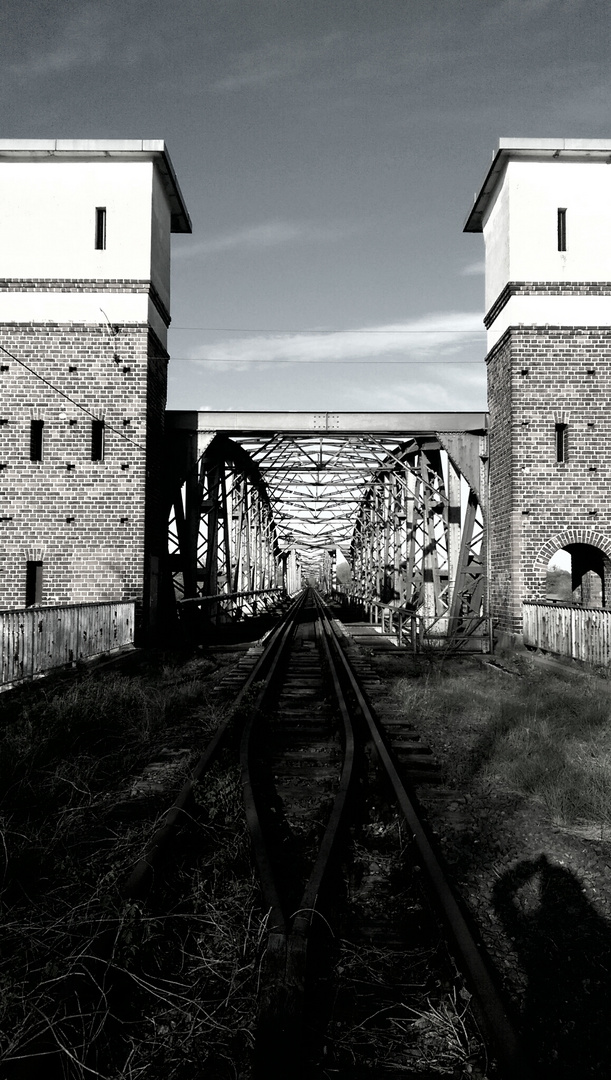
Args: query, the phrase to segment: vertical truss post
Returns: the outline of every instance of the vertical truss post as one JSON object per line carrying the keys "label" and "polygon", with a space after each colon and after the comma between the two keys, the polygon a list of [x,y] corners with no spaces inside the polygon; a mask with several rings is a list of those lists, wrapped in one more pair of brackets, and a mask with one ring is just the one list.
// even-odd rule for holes
{"label": "vertical truss post", "polygon": [[[188,549],[188,536],[183,501],[183,492],[181,483],[177,482],[174,485],[172,504],[170,515],[170,545],[174,546],[170,553],[170,557],[175,594],[181,598],[188,594],[186,589],[191,588],[191,595],[195,595],[196,583],[195,566],[189,567],[186,556]],[[189,579],[189,569],[191,569],[191,579]],[[175,531],[172,534],[172,523]]]}
{"label": "vertical truss post", "polygon": [[237,592],[243,591],[241,581],[243,558],[243,538],[245,482],[243,478],[236,478],[233,501],[232,512],[233,538],[234,561],[232,569],[231,592]]}
{"label": "vertical truss post", "polygon": [[333,592],[336,588],[337,584],[337,576],[336,572],[337,566],[337,553],[335,548],[329,549],[329,592]]}
{"label": "vertical truss post", "polygon": [[267,573],[268,567],[267,563],[265,539],[265,525],[263,509],[259,501],[258,508],[258,557],[259,575],[258,588],[265,590],[269,584]]}
{"label": "vertical truss post", "polygon": [[220,472],[219,465],[213,465],[207,472],[207,487],[206,498],[202,507],[207,516],[207,543],[204,569],[203,574],[203,595],[210,596],[216,595],[218,591],[218,542],[219,520],[219,500]]}
{"label": "vertical truss post", "polygon": [[448,456],[448,501],[446,510],[447,518],[448,587],[447,599],[449,618],[449,625],[448,629],[450,634],[454,632],[456,613],[456,606],[454,602],[458,573],[461,542],[461,475]]}
{"label": "vertical truss post", "polygon": [[428,480],[427,458],[423,451],[421,458],[421,464],[423,507],[423,594],[422,598],[425,629],[432,625],[436,615],[435,558],[436,556],[432,517],[431,502]]}
{"label": "vertical truss post", "polygon": [[419,479],[411,469],[405,469],[406,487],[406,545],[407,549],[406,578],[405,588],[407,596],[413,603],[419,595],[421,590],[415,588],[415,573],[417,536],[419,524],[418,501],[418,492],[420,485]]}
{"label": "vertical truss post", "polygon": [[245,541],[245,591],[249,591],[253,588],[252,549],[252,532],[253,528],[252,521],[252,495],[247,488],[245,492]]}
{"label": "vertical truss post", "polygon": [[383,533],[383,542],[382,565],[383,574],[381,596],[386,603],[394,598],[393,576],[391,572],[391,536],[393,529],[393,506],[391,494],[391,472],[384,472],[382,476],[381,504]]}
{"label": "vertical truss post", "polygon": [[372,491],[371,498],[368,508],[368,522],[367,539],[365,551],[366,555],[366,570],[368,586],[368,594],[374,598],[378,593],[378,582],[376,573],[377,535],[376,504],[375,492]]}
{"label": "vertical truss post", "polygon": [[198,446],[196,440],[189,440],[187,471],[185,482],[185,513],[184,548],[182,555],[184,590],[185,597],[195,597],[197,593],[198,547],[203,494],[203,486],[200,474],[200,457],[198,453]]}
{"label": "vertical truss post", "polygon": [[392,497],[393,510],[392,514],[393,530],[393,593],[399,605],[404,603],[404,587],[402,579],[403,545],[403,539],[405,532],[405,515],[403,501],[403,492],[399,476],[393,472],[392,481],[393,486]]}
{"label": "vertical truss post", "polygon": [[478,504],[474,494],[470,491],[465,516],[457,567],[456,583],[450,615],[453,625],[457,624],[462,614],[474,615],[479,614],[483,586],[483,582],[478,559],[476,582],[470,577],[470,565],[473,560],[473,553],[472,549]]}
{"label": "vertical truss post", "polygon": [[221,546],[220,556],[221,554],[222,578],[217,576],[217,588],[219,592],[231,593],[231,580],[232,576],[231,563],[232,552],[231,547],[231,536],[228,487],[224,463],[219,467],[219,499]]}
{"label": "vertical truss post", "polygon": [[299,554],[295,548],[291,547],[288,560],[287,571],[286,588],[289,596],[292,596],[298,592],[302,585],[299,558]]}
{"label": "vertical truss post", "polygon": [[372,575],[375,582],[375,588],[374,590],[376,597],[381,598],[383,589],[382,538],[381,519],[382,513],[380,485],[375,484],[373,494],[373,536],[374,540],[373,549],[371,553],[372,571]]}

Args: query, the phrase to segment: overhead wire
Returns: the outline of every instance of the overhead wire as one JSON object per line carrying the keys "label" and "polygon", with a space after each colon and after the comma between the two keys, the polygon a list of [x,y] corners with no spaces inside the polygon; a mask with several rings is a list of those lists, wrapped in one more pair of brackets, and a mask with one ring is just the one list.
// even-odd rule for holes
{"label": "overhead wire", "polygon": [[[0,351],[19,364],[56,393],[87,415],[93,419],[98,420],[99,417],[77,401],[35,370],[22,360],[0,344]],[[122,438],[144,452],[146,452],[146,448],[124,433],[123,431],[104,421],[104,427],[117,434]]]}
{"label": "overhead wire", "polygon": [[192,326],[188,327],[171,325],[170,331],[197,331],[219,333],[289,334],[410,334],[485,334],[487,329],[454,329],[450,328],[442,329],[402,329],[398,328],[378,329],[341,329],[337,328],[325,329],[264,329],[204,327]]}
{"label": "overhead wire", "polygon": [[462,364],[479,364],[484,363],[484,359],[447,361],[439,360],[401,360],[397,361],[373,359],[369,360],[356,360],[348,359],[342,360],[326,359],[297,359],[275,358],[187,357],[181,357],[171,356],[171,362],[199,362],[245,364],[319,364],[352,365],[360,364],[369,365],[404,366],[409,365],[418,366],[435,365],[458,366]]}
{"label": "overhead wire", "polygon": [[[173,362],[193,362],[243,364],[306,364],[361,365],[410,366],[480,364],[484,360],[378,360],[290,359],[282,358],[252,359],[221,357],[171,357]],[[285,331],[255,330],[240,328],[172,327],[173,330],[192,330],[229,333],[282,333],[305,334],[376,334],[399,333],[403,334],[448,333],[480,334],[486,332],[478,330],[343,330],[336,329],[326,330],[289,330]],[[93,419],[99,419],[96,414],[66,393],[5,347],[0,344],[0,351],[13,360],[56,393],[82,412]],[[125,441],[145,452],[145,447],[119,429],[105,421],[105,426]]]}
{"label": "overhead wire", "polygon": [[[445,334],[482,335],[487,333],[485,329],[343,329],[336,328],[326,329],[263,329],[184,326],[171,326],[171,332],[185,332],[232,333],[302,335],[340,335],[344,334],[375,335],[408,335]],[[232,363],[304,364],[365,365],[409,365],[420,366],[431,365],[474,364],[483,363],[483,358],[478,360],[407,360],[305,359],[271,358],[193,357],[172,356],[172,360],[178,362]]]}

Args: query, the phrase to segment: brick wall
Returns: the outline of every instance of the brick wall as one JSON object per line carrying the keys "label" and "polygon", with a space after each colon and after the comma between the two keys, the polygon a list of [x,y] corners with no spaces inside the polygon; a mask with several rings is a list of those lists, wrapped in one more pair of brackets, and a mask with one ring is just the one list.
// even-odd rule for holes
{"label": "brick wall", "polygon": [[167,383],[168,353],[151,330],[148,339],[147,410],[147,463],[145,497],[145,551],[144,584],[145,605],[149,611],[148,624],[150,632],[154,632],[157,623],[158,575],[164,571],[167,552],[167,533],[169,508],[166,493],[166,481],[165,414],[167,399]]}
{"label": "brick wall", "polygon": [[[16,358],[0,353],[0,576],[0,608],[24,606],[26,563],[30,558],[43,560],[43,604],[58,604],[117,599],[143,601],[148,555],[163,542],[158,496],[166,380],[167,354],[146,325],[123,325],[115,331],[106,324],[28,325],[0,324],[0,345]],[[91,461],[91,417],[105,420],[104,460]],[[30,461],[30,420],[43,419],[43,461]]]}
{"label": "brick wall", "polygon": [[[491,612],[494,625],[503,631],[521,632],[521,601],[545,597],[545,571],[551,554],[568,543],[591,543],[605,550],[611,541],[611,503],[608,496],[611,470],[607,449],[611,443],[611,327],[580,327],[510,327],[487,357],[490,422],[490,480]],[[556,461],[555,423],[568,424],[567,461],[561,464]]]}

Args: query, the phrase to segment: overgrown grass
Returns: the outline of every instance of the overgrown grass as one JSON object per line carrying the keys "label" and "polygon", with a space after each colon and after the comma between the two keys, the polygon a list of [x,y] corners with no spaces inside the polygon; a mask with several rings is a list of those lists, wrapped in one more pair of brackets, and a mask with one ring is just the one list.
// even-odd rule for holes
{"label": "overgrown grass", "polygon": [[190,717],[201,727],[202,735],[216,723],[215,710],[208,707],[208,717],[203,705],[201,684],[195,677],[176,684],[176,671],[165,668],[165,675],[152,682],[142,677],[111,674],[101,679],[92,675],[70,685],[49,691],[41,684],[14,704],[8,694],[1,700],[0,721],[0,805],[39,802],[45,796],[64,804],[67,798],[74,800],[64,787],[76,782],[72,772],[91,790],[103,788],[145,763],[158,742],[172,740],[174,728]]}
{"label": "overgrown grass", "polygon": [[[195,760],[219,718],[200,676],[211,669],[203,662],[182,667],[160,666],[152,677],[110,675],[87,677],[74,684],[38,687],[0,703],[0,951],[4,959],[0,976],[0,1058],[8,1072],[31,1054],[52,1054],[40,1060],[41,1075],[53,1075],[53,1062],[59,1063],[60,1075],[79,1079],[95,1076],[124,1080],[141,1076],[178,1080],[205,1069],[209,1076],[235,1078],[244,1074],[237,1063],[247,1060],[264,919],[257,907],[236,768],[226,761],[200,794],[192,839],[198,859],[187,846],[173,888],[153,908],[124,899],[121,887],[150,837],[155,821],[117,818],[112,808],[144,766],[166,749],[189,747]],[[173,790],[159,798],[159,813],[172,801]]]}
{"label": "overgrown grass", "polygon": [[97,882],[89,894],[72,878],[76,866],[65,863],[66,883],[4,922],[3,937],[5,962],[0,984],[0,1058],[8,1068],[30,1054],[55,1053],[65,1076],[80,1080],[93,1076],[106,1080],[128,1080],[143,1075],[160,1080],[190,1080],[194,1073],[227,1080],[246,1076],[252,1042],[257,984],[266,920],[258,905],[258,889],[249,866],[247,833],[242,823],[238,769],[222,768],[202,801],[204,810],[211,808],[213,821],[202,820],[176,852],[179,867],[173,870],[167,890],[150,905],[125,900],[120,893],[127,867],[149,833],[151,825],[131,827],[108,852],[88,852],[96,864]]}
{"label": "overgrown grass", "polygon": [[[448,731],[448,746],[453,751],[447,774],[462,783],[489,781],[540,801],[557,824],[588,829],[601,836],[611,829],[611,683],[597,674],[568,674],[529,667],[521,677],[490,670],[481,672],[471,666],[434,666],[420,680],[398,680],[395,686],[396,703],[415,719],[434,724],[442,740],[444,726]],[[469,735],[469,748],[458,757],[450,729],[459,724]]]}

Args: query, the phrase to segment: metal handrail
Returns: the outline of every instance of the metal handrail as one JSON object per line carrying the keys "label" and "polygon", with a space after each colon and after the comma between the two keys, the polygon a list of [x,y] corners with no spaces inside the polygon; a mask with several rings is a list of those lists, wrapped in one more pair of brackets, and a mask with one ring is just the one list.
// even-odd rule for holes
{"label": "metal handrail", "polygon": [[246,598],[252,598],[265,595],[278,594],[286,594],[287,590],[283,587],[276,587],[268,589],[231,593],[223,593],[219,594],[185,598],[177,601],[178,605],[211,603]]}

